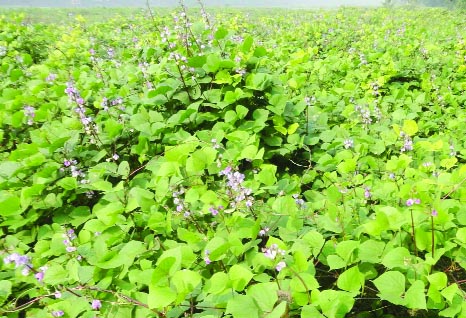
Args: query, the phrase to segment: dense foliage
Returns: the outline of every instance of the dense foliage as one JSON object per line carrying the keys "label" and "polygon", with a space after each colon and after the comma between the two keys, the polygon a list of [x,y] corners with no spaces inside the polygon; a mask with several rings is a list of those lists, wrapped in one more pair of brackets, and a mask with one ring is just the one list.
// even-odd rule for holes
{"label": "dense foliage", "polygon": [[226,11],[193,13],[181,7],[171,15],[155,12],[90,24],[80,15],[60,24],[30,24],[27,17],[9,14],[0,18],[0,226],[1,236],[0,311],[4,317],[73,317],[370,317],[417,316],[466,317],[465,291],[466,275],[465,145],[466,125],[466,48],[464,19],[454,12],[438,10],[343,9],[336,11]]}

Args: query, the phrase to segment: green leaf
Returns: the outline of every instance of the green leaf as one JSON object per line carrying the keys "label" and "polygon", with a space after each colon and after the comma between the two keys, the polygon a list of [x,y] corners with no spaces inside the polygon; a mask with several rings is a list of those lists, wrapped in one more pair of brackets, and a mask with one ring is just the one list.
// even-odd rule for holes
{"label": "green leaf", "polygon": [[278,290],[278,286],[274,283],[260,283],[250,286],[247,290],[247,295],[253,297],[262,312],[269,312],[273,310],[275,304],[278,300],[278,296],[277,294]]}
{"label": "green leaf", "polygon": [[398,247],[391,250],[383,257],[382,264],[389,269],[391,269],[397,267],[401,268],[405,268],[410,261],[411,260],[411,256],[409,250],[404,247]]}
{"label": "green leaf", "polygon": [[405,133],[409,136],[411,136],[415,135],[418,131],[418,127],[417,123],[413,120],[407,119],[408,120],[404,120],[404,121],[402,129],[404,133]]}
{"label": "green leaf", "polygon": [[427,309],[426,300],[426,295],[424,282],[419,280],[416,280],[410,287],[407,291],[405,297],[406,303],[406,307],[413,309]]}
{"label": "green leaf", "polygon": [[451,304],[453,301],[454,296],[458,294],[460,290],[457,284],[455,283],[453,283],[445,288],[441,291],[441,295]]}
{"label": "green leaf", "polygon": [[148,305],[150,309],[162,309],[170,305],[175,301],[177,297],[177,293],[169,287],[163,286],[153,286],[152,283],[149,287]]}
{"label": "green leaf", "polygon": [[228,273],[229,278],[232,283],[232,287],[237,291],[242,291],[247,285],[252,278],[253,274],[249,269],[242,265],[234,264],[230,269]]}
{"label": "green leaf", "polygon": [[119,165],[118,167],[117,174],[121,176],[125,179],[129,176],[130,171],[130,167],[128,161],[122,161]]}
{"label": "green leaf", "polygon": [[384,273],[374,280],[373,281],[374,285],[376,286],[380,293],[378,294],[381,298],[390,302],[397,305],[404,305],[407,303],[403,297],[405,292],[405,276],[401,273],[397,271],[389,271]]}
{"label": "green leaf", "polygon": [[124,205],[120,202],[114,202],[105,204],[100,202],[93,206],[93,212],[97,217],[98,219],[108,226],[113,225],[118,221],[119,217],[124,210]]}
{"label": "green leaf", "polygon": [[43,278],[44,283],[52,285],[65,284],[68,280],[68,272],[63,266],[59,265],[52,265],[45,271],[44,280]]}
{"label": "green leaf", "polygon": [[353,297],[349,293],[341,291],[329,290],[323,290],[319,295],[318,299],[318,303],[324,315],[329,318],[343,318],[346,314],[350,312],[353,306],[355,301]]}
{"label": "green leaf", "polygon": [[298,123],[294,123],[292,124],[288,127],[287,132],[289,135],[294,134],[299,127],[299,124]]}
{"label": "green leaf", "polygon": [[360,272],[358,267],[354,266],[346,271],[339,275],[337,282],[337,286],[341,289],[350,292],[357,293],[360,291],[364,284],[365,278],[364,280],[364,275]]}
{"label": "green leaf", "polygon": [[216,40],[220,40],[224,38],[228,35],[228,30],[222,27],[219,27],[215,33],[214,36]]}
{"label": "green leaf", "polygon": [[328,255],[327,258],[327,262],[330,269],[331,270],[343,268],[347,266],[347,262],[345,262],[342,258],[337,255]]}
{"label": "green leaf", "polygon": [[440,290],[444,289],[447,285],[448,279],[447,275],[443,272],[438,272],[427,276],[427,280],[429,281],[431,287],[433,287],[438,290]]}
{"label": "green leaf", "polygon": [[366,262],[375,263],[379,263],[380,261],[380,257],[384,249],[385,245],[385,243],[380,241],[372,240],[368,240],[362,243],[361,243],[358,249],[358,256],[361,261]]}
{"label": "green leaf", "polygon": [[7,192],[8,191],[3,191],[1,192],[0,193],[0,215],[4,217],[7,217],[20,214],[22,210],[20,206],[20,198]]}
{"label": "green leaf", "polygon": [[267,186],[271,186],[277,182],[276,174],[277,170],[277,166],[270,164],[262,164],[260,167],[260,171],[259,173],[255,175],[255,180],[256,179]]}
{"label": "green leaf", "polygon": [[282,301],[279,305],[274,308],[273,311],[266,315],[267,318],[282,318],[286,312],[287,308],[288,308],[287,303],[286,301]]}
{"label": "green leaf", "polygon": [[230,282],[227,274],[223,272],[218,272],[216,273],[210,277],[210,279],[206,281],[205,287],[205,291],[214,295],[219,294],[226,290]]}
{"label": "green leaf", "polygon": [[0,305],[2,305],[11,293],[13,284],[12,283],[12,282],[5,280],[1,280],[0,283]]}
{"label": "green leaf", "polygon": [[293,293],[294,292],[307,292],[319,288],[320,286],[318,282],[314,276],[309,273],[298,273],[299,277],[296,275],[294,275],[290,282],[290,287]]}
{"label": "green leaf", "polygon": [[228,301],[227,306],[225,312],[227,314],[231,314],[233,318],[259,318],[259,309],[256,304],[252,296],[244,295],[236,295]]}
{"label": "green leaf", "polygon": [[72,190],[77,188],[77,182],[76,178],[72,177],[65,177],[57,182],[57,185],[61,187],[66,190]]}
{"label": "green leaf", "polygon": [[176,289],[178,295],[177,300],[178,302],[182,302],[188,294],[194,291],[194,289],[200,285],[202,280],[200,274],[190,270],[184,269],[177,272],[171,277],[171,282]]}
{"label": "green leaf", "polygon": [[339,243],[336,247],[336,253],[346,262],[350,262],[352,259],[353,252],[359,247],[360,241],[348,240],[347,241],[343,241]]}

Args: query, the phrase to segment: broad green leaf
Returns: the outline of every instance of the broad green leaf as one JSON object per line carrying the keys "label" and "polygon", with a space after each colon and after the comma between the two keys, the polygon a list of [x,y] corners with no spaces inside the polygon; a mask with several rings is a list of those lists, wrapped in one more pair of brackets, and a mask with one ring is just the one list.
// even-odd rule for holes
{"label": "broad green leaf", "polygon": [[353,306],[355,301],[349,293],[341,291],[329,290],[323,290],[319,295],[318,299],[318,303],[324,315],[329,318],[343,318],[346,314],[350,312]]}
{"label": "broad green leaf", "polygon": [[182,302],[186,296],[190,293],[194,291],[194,289],[200,285],[202,280],[200,274],[190,270],[184,269],[177,272],[171,277],[171,282],[176,289],[177,293],[177,301]]}
{"label": "broad green leaf", "polygon": [[337,286],[341,289],[350,292],[356,293],[360,291],[364,284],[364,275],[360,272],[358,267],[356,266],[355,266],[351,268],[340,274],[337,280]]}
{"label": "broad green leaf", "polygon": [[292,279],[291,278],[290,287],[292,292],[307,292],[319,288],[320,286],[318,282],[314,276],[309,273],[299,273],[294,275]]}
{"label": "broad green leaf", "polygon": [[427,309],[426,300],[426,294],[424,282],[419,280],[416,280],[410,287],[407,291],[405,297],[406,303],[406,307],[413,309]]}
{"label": "broad green leaf", "polygon": [[418,131],[418,126],[416,122],[414,120],[406,119],[404,121],[402,129],[404,133],[405,133],[409,136],[411,136],[415,135]]}
{"label": "broad green leaf", "polygon": [[227,274],[223,272],[215,272],[210,279],[206,281],[205,287],[205,291],[212,294],[219,294],[226,290],[230,282]]}
{"label": "broad green leaf", "polygon": [[72,177],[65,177],[57,182],[57,185],[61,187],[66,190],[72,190],[77,188],[77,182],[76,178]]}
{"label": "broad green leaf", "polygon": [[253,277],[253,273],[247,268],[243,265],[235,264],[230,269],[228,273],[229,279],[232,283],[232,287],[237,291],[242,291],[247,285],[252,278]]}
{"label": "broad green leaf", "polygon": [[275,304],[278,300],[278,296],[277,294],[278,290],[278,286],[274,283],[259,283],[249,287],[246,294],[253,297],[258,305],[262,312],[271,312]]}
{"label": "broad green leaf", "polygon": [[176,299],[177,293],[169,287],[161,286],[153,286],[152,283],[149,287],[149,291],[148,304],[149,308],[154,309],[162,309],[172,304]]}
{"label": "broad green leaf", "polygon": [[411,256],[409,251],[404,247],[398,247],[391,250],[383,257],[382,264],[389,269],[396,268],[394,267],[404,268],[409,264],[411,260]]}
{"label": "broad green leaf", "polygon": [[260,311],[253,297],[246,295],[236,295],[228,301],[225,312],[227,314],[231,314],[233,318],[259,318]]}
{"label": "broad green leaf", "polygon": [[1,280],[0,283],[0,305],[2,305],[11,293],[13,284],[11,281],[5,280]]}
{"label": "broad green leaf", "polygon": [[287,133],[290,135],[295,133],[299,127],[299,124],[298,123],[294,123],[290,125],[287,130]]}
{"label": "broad green leaf", "polygon": [[374,284],[379,291],[379,297],[392,303],[398,305],[406,305],[406,300],[404,299],[405,287],[405,276],[401,273],[397,271],[389,271],[384,273],[374,280],[373,281]]}

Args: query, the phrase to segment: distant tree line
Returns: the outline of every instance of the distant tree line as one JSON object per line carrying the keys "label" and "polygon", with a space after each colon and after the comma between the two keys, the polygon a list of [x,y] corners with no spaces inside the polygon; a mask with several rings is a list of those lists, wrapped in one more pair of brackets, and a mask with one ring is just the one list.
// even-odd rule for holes
{"label": "distant tree line", "polygon": [[417,5],[435,7],[446,7],[453,8],[466,9],[466,0],[385,0],[384,3],[385,6],[406,5]]}

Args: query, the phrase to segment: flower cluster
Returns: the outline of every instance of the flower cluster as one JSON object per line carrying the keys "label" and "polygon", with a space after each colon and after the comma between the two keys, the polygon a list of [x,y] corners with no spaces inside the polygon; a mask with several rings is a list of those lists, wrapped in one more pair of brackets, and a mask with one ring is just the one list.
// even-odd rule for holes
{"label": "flower cluster", "polygon": [[85,179],[86,175],[82,170],[78,168],[77,164],[78,164],[77,160],[73,159],[65,159],[63,163],[64,167],[60,168],[60,171],[64,171],[68,169],[70,172],[72,177],[79,179],[81,184],[85,184],[89,182],[89,181]]}
{"label": "flower cluster", "polygon": [[252,190],[243,186],[242,184],[245,178],[245,175],[237,171],[235,172],[231,166],[228,166],[219,173],[227,178],[227,184],[226,182],[227,190],[227,195],[234,198],[234,202],[231,202],[232,207],[237,207],[241,202],[245,203],[246,207],[251,207],[253,204],[254,198],[251,196]]}
{"label": "flower cluster", "polygon": [[218,142],[216,138],[212,138],[214,139],[211,139],[211,141],[213,149],[217,149],[221,148],[221,146]]}
{"label": "flower cluster", "polygon": [[[268,248],[264,248],[263,251],[265,257],[274,260],[279,256],[283,257],[286,253],[285,251],[280,249],[277,244],[273,244]],[[281,261],[277,263],[275,267],[276,271],[280,272],[282,269],[286,267],[286,263],[283,261]]]}
{"label": "flower cluster", "polygon": [[457,153],[456,154],[455,148],[453,144],[454,143],[450,143],[449,148],[450,152],[450,156],[453,157],[455,157]]}
{"label": "flower cluster", "polygon": [[264,248],[263,250],[264,256],[272,260],[274,260],[278,255],[283,256],[287,253],[285,251],[280,249],[277,244],[273,244],[268,248]]}
{"label": "flower cluster", "polygon": [[371,192],[369,187],[365,187],[364,190],[364,196],[366,199],[370,199],[372,196]]}
{"label": "flower cluster", "polygon": [[50,83],[56,80],[57,76],[58,75],[54,73],[50,73],[46,78],[45,80]]}
{"label": "flower cluster", "polygon": [[141,71],[144,78],[146,82],[146,86],[148,90],[153,90],[154,88],[154,86],[150,80],[149,67],[150,66],[149,63],[148,63],[144,61],[144,62],[139,63],[138,66]]}
{"label": "flower cluster", "polygon": [[204,261],[206,265],[209,265],[211,262],[210,257],[209,259],[210,252],[209,250],[205,250],[204,253]]}
{"label": "flower cluster", "polygon": [[353,148],[354,147],[354,143],[353,139],[345,139],[343,143],[345,149]]}
{"label": "flower cluster", "polygon": [[379,84],[376,82],[374,82],[369,84],[371,86],[372,90],[372,94],[377,97],[380,95],[379,88]]}
{"label": "flower cluster", "polygon": [[316,102],[316,97],[314,96],[311,97],[307,96],[304,99],[304,101],[308,107],[309,107]]}
{"label": "flower cluster", "polygon": [[16,269],[20,268],[23,275],[25,276],[29,275],[32,265],[30,262],[30,258],[26,255],[21,255],[17,253],[13,253],[4,258],[4,264],[8,265],[9,264],[14,262],[15,264],[15,269]]}
{"label": "flower cluster", "polygon": [[305,209],[306,207],[305,201],[301,198],[299,198],[299,194],[293,194],[292,197],[294,198],[295,202],[298,206],[300,208]]}
{"label": "flower cluster", "polygon": [[359,66],[363,65],[367,65],[368,62],[367,61],[365,54],[361,53],[359,55],[360,62]]}
{"label": "flower cluster", "polygon": [[180,214],[183,213],[184,217],[189,217],[191,214],[191,212],[189,211],[186,203],[182,197],[182,196],[185,192],[183,188],[182,188],[178,191],[174,191],[172,195],[173,199],[173,203],[176,207],[176,212]]}
{"label": "flower cluster", "polygon": [[418,204],[417,205],[421,203],[421,200],[417,198],[410,198],[406,200],[406,206],[409,207],[413,206],[414,204]]}
{"label": "flower cluster", "polygon": [[24,115],[26,116],[27,120],[27,124],[29,125],[33,125],[35,116],[35,109],[34,107],[29,105],[25,105],[23,108]]}
{"label": "flower cluster", "polygon": [[31,271],[35,272],[34,277],[38,280],[36,281],[42,282],[46,271],[48,268],[47,266],[43,266],[39,268],[36,272],[33,268],[30,258],[26,255],[22,255],[17,253],[13,253],[4,258],[4,264],[7,265],[11,263],[15,263],[15,269],[21,269],[21,273],[25,276],[29,275]]}
{"label": "flower cluster", "polygon": [[101,301],[97,299],[93,299],[91,303],[91,308],[94,310],[100,310],[100,309],[102,306]]}
{"label": "flower cluster", "polygon": [[370,125],[372,122],[371,114],[370,110],[367,106],[359,105],[355,105],[354,110],[359,113],[361,123],[366,126]]}
{"label": "flower cluster", "polygon": [[270,229],[269,227],[266,227],[262,228],[259,232],[259,236],[261,237],[266,236]]}
{"label": "flower cluster", "polygon": [[213,215],[211,216],[215,216],[219,214],[219,211],[223,210],[225,208],[221,205],[216,208],[214,207],[210,207],[209,210],[209,212]]}
{"label": "flower cluster", "polygon": [[72,82],[68,82],[65,91],[69,98],[69,101],[76,104],[76,108],[74,110],[77,114],[87,134],[91,134],[91,132],[97,130],[97,126],[92,124],[93,120],[92,117],[86,116],[86,110],[84,105],[85,103],[84,99],[81,96],[78,90],[74,86]]}
{"label": "flower cluster", "polygon": [[62,235],[64,239],[63,242],[63,243],[66,247],[66,251],[70,253],[76,251],[77,247],[73,245],[73,242],[77,237],[73,229],[69,229],[66,233]]}
{"label": "flower cluster", "polygon": [[400,150],[403,154],[403,152],[412,151],[413,149],[413,142],[410,136],[409,136],[402,131],[400,133],[400,137],[404,138],[404,143],[401,149]]}

